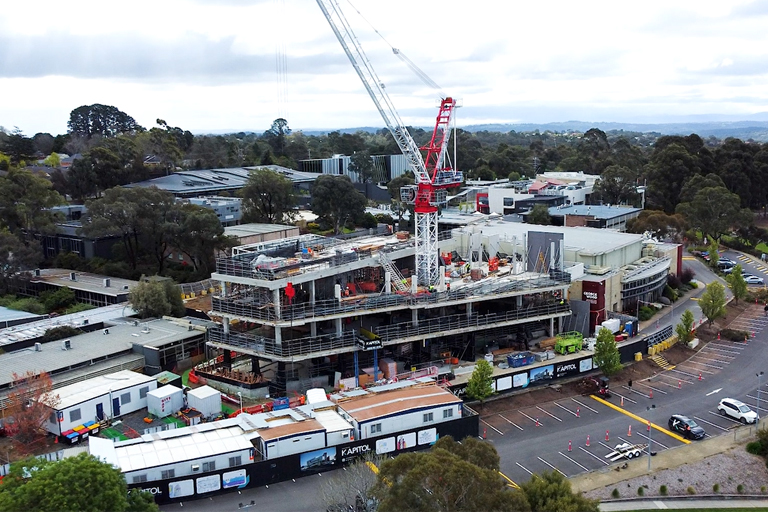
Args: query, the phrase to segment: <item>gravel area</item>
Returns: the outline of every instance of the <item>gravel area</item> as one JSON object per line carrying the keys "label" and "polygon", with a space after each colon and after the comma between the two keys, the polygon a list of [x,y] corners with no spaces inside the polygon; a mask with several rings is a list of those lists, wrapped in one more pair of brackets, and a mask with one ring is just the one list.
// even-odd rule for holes
{"label": "gravel area", "polygon": [[768,495],[768,470],[765,459],[749,454],[742,445],[729,451],[706,458],[700,461],[619,482],[614,485],[586,492],[585,496],[602,500],[611,500],[613,489],[618,489],[621,498],[638,497],[638,487],[644,487],[644,497],[660,497],[660,487],[666,484],[668,496],[689,495],[688,486],[693,487],[696,495],[714,494],[713,485],[719,484],[718,494],[739,494],[737,488],[739,484],[743,485],[743,494],[761,494]]}

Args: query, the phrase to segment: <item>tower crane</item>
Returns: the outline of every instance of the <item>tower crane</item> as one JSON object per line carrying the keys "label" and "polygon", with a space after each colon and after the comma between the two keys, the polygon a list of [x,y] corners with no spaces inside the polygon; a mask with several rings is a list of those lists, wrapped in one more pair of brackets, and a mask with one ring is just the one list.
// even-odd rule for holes
{"label": "tower crane", "polygon": [[[455,99],[448,97],[442,98],[434,129],[429,143],[421,148],[416,144],[398,114],[381,81],[377,75],[336,0],[316,0],[333,31],[403,154],[415,177],[416,184],[401,188],[401,200],[414,205],[415,223],[415,264],[417,285],[428,286],[437,284],[439,276],[438,255],[438,207],[447,202],[447,189],[460,185],[463,180],[462,173],[446,166],[446,153],[451,118],[456,105]],[[421,150],[426,151],[426,155],[422,155]]]}

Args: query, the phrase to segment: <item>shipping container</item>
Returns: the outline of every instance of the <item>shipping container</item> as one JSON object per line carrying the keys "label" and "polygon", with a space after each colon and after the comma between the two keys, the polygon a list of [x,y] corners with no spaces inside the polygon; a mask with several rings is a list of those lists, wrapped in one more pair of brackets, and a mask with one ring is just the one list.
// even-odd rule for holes
{"label": "shipping container", "polygon": [[189,390],[187,394],[187,406],[198,411],[206,418],[219,414],[221,411],[221,393],[217,390],[207,385],[195,389]]}
{"label": "shipping container", "polygon": [[183,390],[172,385],[166,385],[147,394],[147,408],[149,413],[157,418],[161,418],[169,416],[183,408],[184,404]]}

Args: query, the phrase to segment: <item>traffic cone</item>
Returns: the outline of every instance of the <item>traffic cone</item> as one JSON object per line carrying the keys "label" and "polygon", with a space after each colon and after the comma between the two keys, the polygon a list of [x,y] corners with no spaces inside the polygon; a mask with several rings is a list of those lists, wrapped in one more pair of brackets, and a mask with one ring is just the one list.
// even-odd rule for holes
{"label": "traffic cone", "polygon": [[578,406],[576,412],[576,417],[579,418],[580,416],[580,409]]}
{"label": "traffic cone", "polygon": [[622,395],[620,404],[623,408],[624,404],[624,398]]}
{"label": "traffic cone", "polygon": [[630,437],[632,436],[631,424],[630,426],[629,424],[628,432],[627,436]]}
{"label": "traffic cone", "polygon": [[590,437],[591,436],[587,435],[586,444],[587,448],[588,447],[590,446]]}
{"label": "traffic cone", "polygon": [[572,450],[572,444],[570,440],[569,439],[568,446],[568,451],[571,452]]}
{"label": "traffic cone", "polygon": [[609,440],[609,430],[606,430],[605,439],[606,442],[610,441]]}
{"label": "traffic cone", "polygon": [[756,334],[755,335],[755,331],[752,331],[752,338],[755,338]]}
{"label": "traffic cone", "polygon": [[718,332],[717,336],[717,340],[720,340],[721,339],[720,334],[720,332]]}
{"label": "traffic cone", "polygon": [[651,427],[651,423],[652,422],[648,421],[647,426],[647,431],[649,431],[650,433]]}
{"label": "traffic cone", "polygon": [[536,427],[540,427],[540,425],[538,417],[537,417],[535,421],[535,425]]}
{"label": "traffic cone", "polygon": [[649,394],[649,398],[652,399],[653,397],[653,389],[650,389]]}
{"label": "traffic cone", "polygon": [[681,380],[679,380],[678,383],[678,389],[681,389]]}
{"label": "traffic cone", "polygon": [[702,379],[702,374],[700,371],[698,379],[700,382]]}

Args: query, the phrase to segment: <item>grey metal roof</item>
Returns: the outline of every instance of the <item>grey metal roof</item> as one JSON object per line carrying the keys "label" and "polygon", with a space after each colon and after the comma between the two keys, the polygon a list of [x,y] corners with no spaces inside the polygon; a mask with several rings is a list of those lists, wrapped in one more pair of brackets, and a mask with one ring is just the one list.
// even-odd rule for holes
{"label": "grey metal roof", "polygon": [[583,216],[592,216],[598,219],[610,219],[638,213],[643,210],[639,208],[616,206],[593,205],[569,205],[571,206],[551,207],[548,209],[550,216],[576,215]]}
{"label": "grey metal roof", "polygon": [[189,331],[188,327],[166,320],[154,320],[149,322],[141,323],[137,326],[130,323],[108,327],[109,334],[104,334],[102,330],[86,333],[70,338],[70,350],[62,350],[62,340],[43,344],[41,352],[35,351],[34,347],[0,354],[0,386],[7,385],[13,381],[13,374],[23,375],[28,371],[35,373],[43,371],[51,373],[61,371],[85,363],[129,353],[132,349],[133,344],[158,346],[200,335],[200,330]]}
{"label": "grey metal roof", "polygon": [[[127,295],[128,291],[136,285],[138,281],[124,279],[105,276],[86,272],[74,271],[67,269],[52,269],[39,269],[40,276],[33,275],[29,281],[33,283],[46,283],[61,287],[68,287],[74,290],[80,290],[115,297],[123,295]],[[109,281],[109,287],[105,286],[107,278]],[[76,280],[70,279],[73,272]]]}
{"label": "grey metal roof", "polygon": [[0,323],[24,319],[31,319],[38,318],[41,316],[35,314],[24,311],[20,311],[11,309],[4,307],[0,307]]}
{"label": "grey metal roof", "polygon": [[292,230],[297,229],[296,226],[275,224],[248,223],[232,226],[228,226],[224,228],[224,234],[228,236],[233,236],[242,237],[283,231],[287,229]]}

